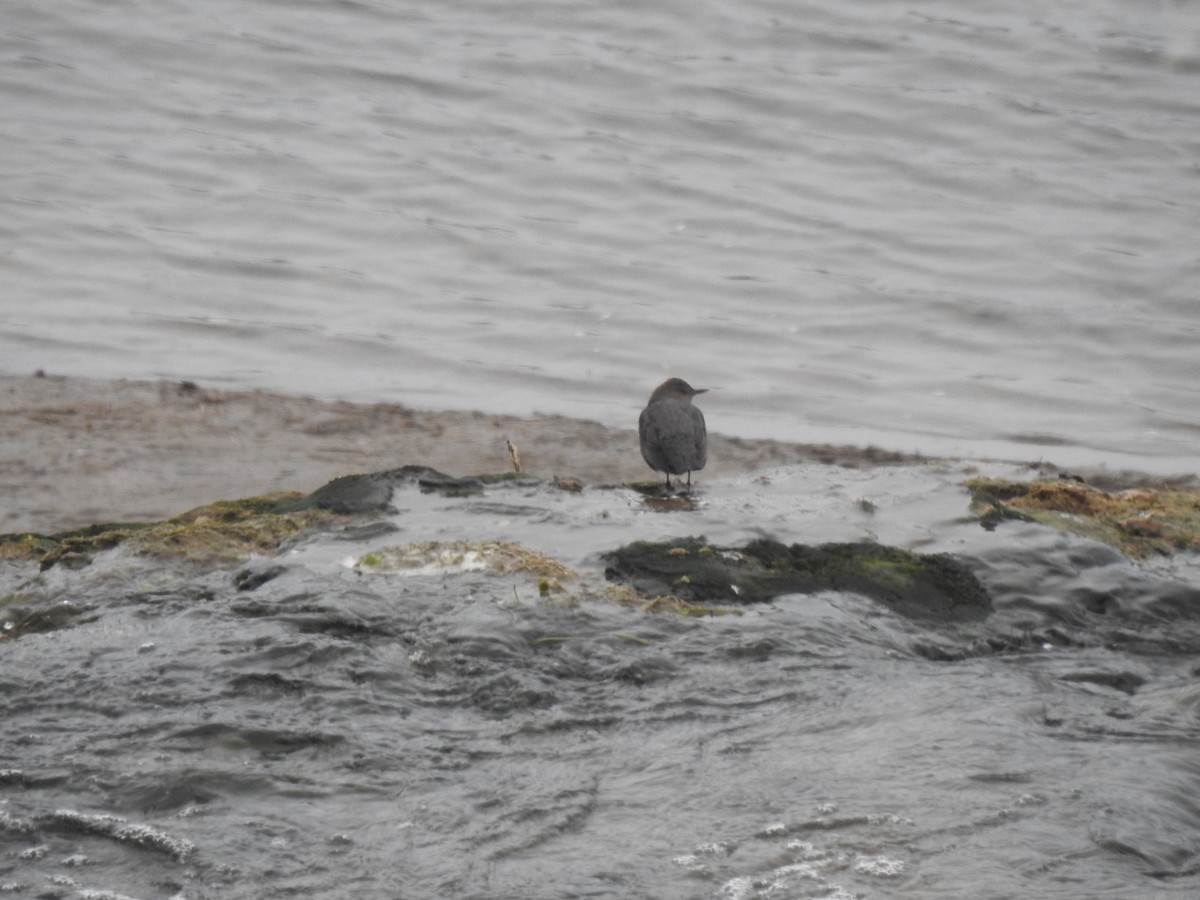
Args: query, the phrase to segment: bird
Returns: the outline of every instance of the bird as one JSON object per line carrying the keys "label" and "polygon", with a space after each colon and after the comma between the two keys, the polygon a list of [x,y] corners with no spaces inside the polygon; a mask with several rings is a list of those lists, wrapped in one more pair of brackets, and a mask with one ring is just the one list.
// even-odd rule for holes
{"label": "bird", "polygon": [[670,476],[686,474],[689,488],[691,472],[703,469],[707,458],[707,443],[705,419],[700,409],[692,404],[692,398],[708,389],[695,389],[681,378],[670,378],[655,389],[639,418],[639,435],[642,457],[653,470],[666,473],[666,487],[671,488]]}

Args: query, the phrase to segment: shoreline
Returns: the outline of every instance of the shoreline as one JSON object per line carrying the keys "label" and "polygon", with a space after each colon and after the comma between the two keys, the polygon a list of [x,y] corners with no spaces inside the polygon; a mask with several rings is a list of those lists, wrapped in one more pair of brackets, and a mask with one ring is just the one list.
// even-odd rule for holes
{"label": "shoreline", "polygon": [[[187,381],[110,381],[40,374],[0,377],[0,533],[31,532],[52,533],[102,522],[161,520],[211,502],[287,490],[309,492],[339,476],[420,464],[459,476],[512,470],[506,440],[517,446],[525,473],[546,478],[573,477],[587,484],[656,480],[641,458],[635,429],[614,429],[591,421],[555,416],[525,418],[479,412],[423,411],[392,403],[364,404],[254,391],[211,390]],[[699,481],[743,474],[770,467],[813,463],[853,467],[927,463],[931,458],[867,448],[742,439],[709,433],[709,462]],[[1135,473],[1096,474],[1111,487],[1141,486],[1163,480]]]}

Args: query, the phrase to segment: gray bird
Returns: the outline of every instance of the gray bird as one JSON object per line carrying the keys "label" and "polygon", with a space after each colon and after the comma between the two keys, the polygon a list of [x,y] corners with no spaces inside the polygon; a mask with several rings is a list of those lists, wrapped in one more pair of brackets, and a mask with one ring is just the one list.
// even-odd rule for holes
{"label": "gray bird", "polygon": [[639,418],[639,435],[642,457],[652,469],[666,473],[667,488],[671,487],[670,476],[687,473],[687,483],[690,487],[690,472],[704,468],[707,456],[706,426],[703,414],[691,401],[694,395],[704,393],[707,389],[694,389],[685,381],[679,378],[670,378],[654,391]]}

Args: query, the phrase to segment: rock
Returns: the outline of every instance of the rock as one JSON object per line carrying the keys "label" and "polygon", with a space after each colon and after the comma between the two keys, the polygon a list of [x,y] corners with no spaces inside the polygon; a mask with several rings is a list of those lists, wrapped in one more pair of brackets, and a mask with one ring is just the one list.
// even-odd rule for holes
{"label": "rock", "polygon": [[1109,544],[1132,559],[1200,550],[1200,490],[1169,483],[1110,492],[1082,483],[1074,478],[1021,482],[979,477],[965,482],[972,495],[972,508],[984,527],[991,530],[1006,519],[1030,521],[1054,527]]}
{"label": "rock", "polygon": [[606,578],[630,584],[644,594],[672,594],[690,602],[723,603],[762,603],[782,595],[830,590],[861,594],[882,603],[897,614],[912,618],[963,621],[985,618],[993,609],[989,594],[965,564],[946,554],[924,555],[874,543],[832,543],[815,546],[795,544],[789,546],[769,539],[759,539],[739,548],[711,547],[700,537],[660,543],[634,542],[605,555]]}

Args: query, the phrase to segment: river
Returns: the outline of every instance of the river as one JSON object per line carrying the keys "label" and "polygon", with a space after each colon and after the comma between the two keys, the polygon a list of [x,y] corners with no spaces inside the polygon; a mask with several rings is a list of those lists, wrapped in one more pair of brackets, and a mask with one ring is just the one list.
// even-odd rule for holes
{"label": "river", "polygon": [[[854,471],[815,465],[704,484],[691,511],[657,512],[625,487],[566,492],[545,484],[497,486],[469,498],[398,489],[392,514],[364,529],[303,538],[274,557],[215,572],[108,551],[83,568],[1,569],[0,593],[18,591],[21,603],[70,604],[79,612],[66,627],[0,642],[0,888],[16,896],[79,898],[586,898],[1143,898],[1194,897],[1200,885],[1200,772],[1196,654],[1200,644],[1200,562],[1191,557],[1134,564],[1107,547],[1042,526],[1011,521],[987,532],[968,514],[961,482],[973,467],[947,464]],[[716,547],[737,546],[766,532],[787,543],[868,540],[954,554],[976,573],[996,605],[987,620],[953,623],[903,618],[859,595],[832,592],[778,597],[727,615],[692,618],[606,600],[603,553],[629,541],[703,535]],[[489,572],[460,550],[403,573],[346,564],[396,545],[512,541],[568,564],[580,577],[542,597],[536,577]]]}

